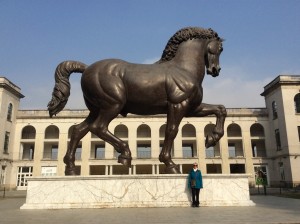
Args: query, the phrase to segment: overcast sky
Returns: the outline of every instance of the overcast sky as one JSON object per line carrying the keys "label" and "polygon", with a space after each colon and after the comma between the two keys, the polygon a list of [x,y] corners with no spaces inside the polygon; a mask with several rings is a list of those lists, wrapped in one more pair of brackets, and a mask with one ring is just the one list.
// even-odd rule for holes
{"label": "overcast sky", "polygon": [[[176,0],[29,0],[0,0],[0,76],[4,76],[21,88],[25,98],[21,100],[21,109],[46,109],[49,102],[54,84],[54,72],[57,65],[64,60],[77,60],[87,64],[100,60],[110,58],[117,58],[137,63],[151,63],[159,58],[169,38],[179,29],[189,26],[197,26],[205,28],[213,28],[222,37],[227,40],[223,43],[224,49],[220,59],[222,70],[220,76],[216,78],[206,76],[203,84],[204,88],[204,102],[223,104],[228,108],[251,107],[265,107],[264,98],[259,94],[263,92],[263,87],[280,74],[300,75],[300,1],[286,0],[282,1],[248,0],[213,1],[201,0],[180,1]],[[70,79],[71,83],[71,96],[65,108],[74,109],[85,109],[80,86],[80,74],[73,74]]]}

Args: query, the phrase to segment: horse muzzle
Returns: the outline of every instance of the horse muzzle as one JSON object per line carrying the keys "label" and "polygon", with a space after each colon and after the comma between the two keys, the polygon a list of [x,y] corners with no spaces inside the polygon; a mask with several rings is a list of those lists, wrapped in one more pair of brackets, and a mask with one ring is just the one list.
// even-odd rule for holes
{"label": "horse muzzle", "polygon": [[221,68],[220,67],[216,68],[215,66],[211,68],[207,68],[207,74],[209,74],[213,76],[213,77],[217,77],[219,75]]}

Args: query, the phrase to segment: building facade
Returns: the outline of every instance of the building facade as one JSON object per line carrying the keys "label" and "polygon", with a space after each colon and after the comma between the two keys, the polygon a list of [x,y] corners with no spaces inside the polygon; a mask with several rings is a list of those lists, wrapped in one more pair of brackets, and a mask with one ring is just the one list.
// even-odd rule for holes
{"label": "building facade", "polygon": [[13,166],[13,156],[12,158],[15,134],[17,118],[18,109],[19,107],[20,99],[24,97],[21,93],[21,89],[17,86],[4,77],[0,77],[0,125],[1,123],[0,130],[0,144],[1,148],[0,153],[0,186],[5,185],[8,183],[15,182],[11,178],[10,174]]}
{"label": "building facade", "polygon": [[[251,108],[227,109],[228,115],[225,122],[225,135],[216,146],[205,149],[205,136],[212,130],[217,119],[213,116],[198,118],[184,118],[180,125],[179,130],[172,149],[172,157],[175,163],[179,164],[182,173],[188,173],[193,163],[198,162],[200,168],[204,174],[224,174],[245,173],[250,174],[249,184],[254,185],[257,172],[261,170],[266,174],[269,186],[277,186],[283,181],[294,184],[300,184],[300,76],[278,76],[264,88],[262,95],[266,101],[266,108]],[[6,88],[1,83],[1,120],[6,124],[1,133],[1,143],[4,149],[0,152],[1,178],[1,184],[11,189],[26,189],[26,178],[30,176],[63,176],[65,167],[63,159],[66,152],[73,126],[80,123],[88,114],[88,110],[65,110],[61,112],[54,118],[49,118],[48,111],[44,110],[18,110],[19,101],[23,96],[16,86],[14,90]],[[132,153],[132,167],[128,168],[116,162],[118,154],[112,146],[90,133],[81,140],[76,151],[76,170],[78,175],[115,175],[164,174],[164,164],[160,163],[158,158],[163,142],[166,124],[166,115],[145,116],[130,115],[126,117],[119,117],[113,120],[109,126],[109,130],[117,136],[128,143]],[[3,77],[2,82],[10,82]],[[7,133],[9,133],[9,142],[7,143]],[[13,108],[11,110],[9,104],[13,104]],[[11,115],[11,120],[7,119]]]}

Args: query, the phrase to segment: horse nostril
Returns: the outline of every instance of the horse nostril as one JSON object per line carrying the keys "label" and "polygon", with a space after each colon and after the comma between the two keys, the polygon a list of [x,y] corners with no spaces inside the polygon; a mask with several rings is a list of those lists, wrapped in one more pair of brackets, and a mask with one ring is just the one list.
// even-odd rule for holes
{"label": "horse nostril", "polygon": [[218,74],[221,69],[218,67],[219,68],[213,67],[212,70],[214,74]]}

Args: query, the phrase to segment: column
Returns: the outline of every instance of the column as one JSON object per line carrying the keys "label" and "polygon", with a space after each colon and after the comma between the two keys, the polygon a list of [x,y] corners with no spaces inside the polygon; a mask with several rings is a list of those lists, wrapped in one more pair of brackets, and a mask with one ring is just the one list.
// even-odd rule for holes
{"label": "column", "polygon": [[112,175],[113,173],[113,166],[112,165],[108,166],[110,167],[109,171],[109,175]]}
{"label": "column", "polygon": [[[244,151],[245,163],[246,173],[251,173],[251,175],[254,171],[253,163],[252,158],[252,147],[251,140],[250,127],[246,126],[248,127],[242,129],[243,143]],[[247,131],[244,131],[245,130]]]}
{"label": "column", "polygon": [[57,172],[57,176],[64,176],[65,174],[65,165],[63,161],[63,159],[66,153],[68,144],[68,133],[62,133],[60,132],[58,147],[58,153]]}
{"label": "column", "polygon": [[91,136],[92,135],[88,134],[82,139],[82,145],[81,162],[81,176],[88,176],[89,174],[89,162],[88,162],[90,157],[91,143]]}
{"label": "column", "polygon": [[228,145],[227,132],[225,132],[224,136],[221,138],[220,143],[220,147],[222,163],[222,173],[225,174],[230,174],[230,169],[229,158]]}
{"label": "column", "polygon": [[152,175],[156,174],[155,173],[155,164],[152,164]]}
{"label": "column", "polygon": [[33,176],[40,176],[41,174],[41,160],[43,159],[44,143],[44,130],[42,133],[37,127],[36,129],[36,136],[35,140],[34,157],[33,172]]}
{"label": "column", "polygon": [[105,165],[105,175],[108,175],[109,173],[109,166],[107,165]]}
{"label": "column", "polygon": [[136,175],[136,165],[132,165],[133,171],[133,175]]}

